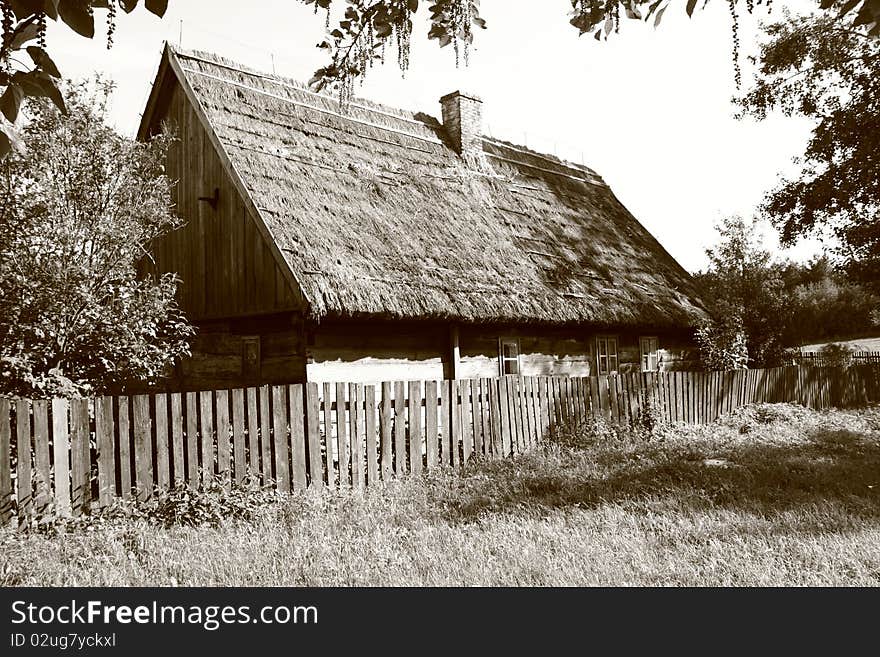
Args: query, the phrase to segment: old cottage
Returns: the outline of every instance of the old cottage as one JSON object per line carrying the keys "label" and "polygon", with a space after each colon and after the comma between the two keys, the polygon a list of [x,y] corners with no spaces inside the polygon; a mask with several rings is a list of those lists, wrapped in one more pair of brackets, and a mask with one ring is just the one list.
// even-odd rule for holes
{"label": "old cottage", "polygon": [[186,225],[153,244],[152,268],[178,272],[183,281],[178,300],[199,330],[192,358],[181,364],[170,385],[187,389],[303,381],[467,378],[511,373],[589,375],[687,366],[694,323],[704,316],[689,275],[635,219],[594,171],[481,134],[481,99],[457,91],[441,98],[441,119],[357,100],[342,113],[335,99],[278,76],[259,73],[215,55],[166,49],[138,133],[143,140],[167,124],[179,137],[169,156],[168,174],[178,181],[175,200]]}

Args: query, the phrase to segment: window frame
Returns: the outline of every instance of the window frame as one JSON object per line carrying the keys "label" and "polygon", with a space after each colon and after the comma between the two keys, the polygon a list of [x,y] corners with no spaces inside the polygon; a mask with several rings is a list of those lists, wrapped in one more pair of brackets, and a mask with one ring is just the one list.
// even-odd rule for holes
{"label": "window frame", "polygon": [[[619,339],[617,335],[611,334],[604,334],[602,335],[597,335],[595,339],[595,344],[597,359],[597,374],[601,376],[615,374],[619,371]],[[606,354],[603,356],[600,345],[604,341]],[[606,361],[606,371],[603,371],[602,362],[603,357]],[[610,347],[613,343],[614,350],[612,355]],[[611,367],[611,361],[612,357],[614,362],[614,368]]]}
{"label": "window frame", "polygon": [[[521,375],[521,355],[520,342],[518,337],[511,337],[499,336],[498,341],[498,358],[499,376]],[[516,358],[509,358],[504,356],[504,344],[514,344],[516,351]],[[516,361],[516,373],[505,373],[505,362]]]}
{"label": "window frame", "polygon": [[[640,366],[642,372],[655,372],[659,371],[660,359],[659,337],[655,335],[647,335],[645,336],[639,336]],[[654,349],[645,351],[645,341],[652,341]],[[654,368],[650,368],[650,359],[653,355],[654,361]],[[649,361],[646,363],[646,356]],[[649,342],[649,347],[652,345]]]}

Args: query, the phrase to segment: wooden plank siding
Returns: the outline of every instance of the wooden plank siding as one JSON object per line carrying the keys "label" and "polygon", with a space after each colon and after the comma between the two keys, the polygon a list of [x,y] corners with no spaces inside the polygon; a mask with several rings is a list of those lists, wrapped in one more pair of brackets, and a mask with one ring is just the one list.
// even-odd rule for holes
{"label": "wooden plank siding", "polygon": [[[177,297],[181,307],[192,321],[223,317],[232,317],[299,309],[302,305],[297,292],[292,289],[279,267],[272,249],[266,242],[247,204],[237,190],[196,112],[178,83],[170,75],[148,130],[155,133],[165,120],[178,138],[169,148],[166,175],[179,182],[172,191],[178,214],[187,222],[180,228],[153,241],[152,250],[156,272],[177,272],[182,280]],[[199,197],[213,197],[215,189],[219,191],[216,209]]]}

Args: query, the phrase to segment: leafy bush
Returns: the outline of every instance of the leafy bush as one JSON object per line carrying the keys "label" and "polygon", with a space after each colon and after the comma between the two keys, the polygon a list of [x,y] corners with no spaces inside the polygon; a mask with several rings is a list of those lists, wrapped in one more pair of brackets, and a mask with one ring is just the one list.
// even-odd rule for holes
{"label": "leafy bush", "polygon": [[824,364],[830,366],[847,366],[851,364],[852,360],[851,355],[855,350],[846,344],[836,343],[831,343],[823,346],[819,352]]}
{"label": "leafy bush", "polygon": [[728,370],[745,368],[748,361],[748,353],[746,335],[739,323],[732,321],[721,322],[717,321],[711,321],[698,328],[695,333],[695,337],[700,353],[700,357],[704,367],[709,370]]}
{"label": "leafy bush", "polygon": [[644,436],[651,437],[656,436],[663,423],[662,410],[654,400],[653,396],[648,388],[642,388],[640,394],[640,402],[638,412],[632,423],[632,427],[635,432]]}
{"label": "leafy bush", "polygon": [[51,507],[41,518],[35,518],[30,526],[22,529],[53,535],[71,530],[91,531],[104,527],[129,524],[133,521],[141,521],[146,524],[169,528],[175,526],[199,527],[207,526],[216,528],[229,521],[254,521],[265,508],[284,497],[269,487],[256,487],[247,483],[231,485],[227,490],[217,478],[213,478],[201,489],[194,488],[187,484],[179,484],[167,490],[154,489],[152,496],[146,500],[114,498],[111,504],[75,518],[56,517]]}
{"label": "leafy bush", "polygon": [[31,397],[89,395],[137,381],[152,383],[165,376],[179,358],[189,354],[188,341],[195,333],[174,298],[180,281],[175,274],[157,272],[145,256],[152,241],[183,224],[176,215],[171,192],[173,183],[165,173],[164,162],[173,138],[166,133],[142,144],[118,135],[106,123],[110,85],[99,80],[92,90],[86,83],[66,86],[67,114],[62,114],[46,102],[31,99],[24,131],[28,147],[27,152],[15,153],[0,162],[0,184],[5,192],[0,200],[0,392]]}
{"label": "leafy bush", "polygon": [[167,491],[158,491],[144,505],[144,517],[150,522],[168,527],[177,525],[194,527],[206,525],[218,528],[224,521],[237,520],[253,521],[262,509],[268,504],[278,499],[279,494],[267,488],[262,489],[235,485],[227,490],[214,478],[205,489],[197,490],[185,484],[181,484]]}

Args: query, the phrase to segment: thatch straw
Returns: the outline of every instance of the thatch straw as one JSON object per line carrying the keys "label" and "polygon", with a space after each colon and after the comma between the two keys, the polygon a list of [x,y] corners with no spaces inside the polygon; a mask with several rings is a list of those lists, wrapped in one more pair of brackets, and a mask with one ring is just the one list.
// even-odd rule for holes
{"label": "thatch straw", "polygon": [[703,315],[689,276],[621,204],[594,171],[496,140],[483,140],[489,170],[473,171],[449,146],[441,124],[434,118],[357,100],[343,116],[334,97],[314,94],[292,81],[251,71],[214,55],[178,52],[177,57],[213,128],[252,195],[252,199],[302,287],[313,317],[377,316],[387,318],[438,318],[476,322],[585,323],[605,325],[688,326]]}

